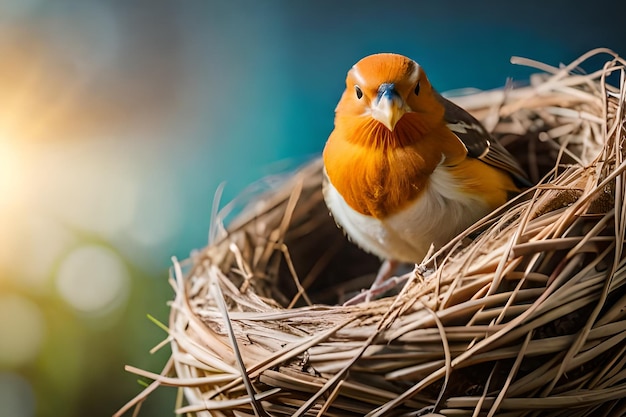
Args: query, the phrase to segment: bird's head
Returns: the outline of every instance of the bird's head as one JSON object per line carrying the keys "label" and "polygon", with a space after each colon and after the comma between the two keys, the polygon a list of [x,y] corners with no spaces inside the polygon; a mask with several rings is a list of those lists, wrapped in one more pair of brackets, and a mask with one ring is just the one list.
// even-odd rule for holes
{"label": "bird's head", "polygon": [[393,132],[401,121],[408,115],[414,125],[423,131],[427,131],[443,119],[444,110],[437,100],[432,87],[422,68],[414,61],[404,56],[390,53],[382,53],[365,57],[355,64],[347,74],[345,91],[336,109],[337,117],[355,117],[365,119],[372,119],[385,126],[388,131]]}

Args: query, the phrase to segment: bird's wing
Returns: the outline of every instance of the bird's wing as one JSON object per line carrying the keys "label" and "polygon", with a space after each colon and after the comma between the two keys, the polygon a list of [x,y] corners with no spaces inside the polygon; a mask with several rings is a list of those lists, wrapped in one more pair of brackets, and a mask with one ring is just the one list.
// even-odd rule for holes
{"label": "bird's wing", "polygon": [[468,151],[468,156],[482,160],[486,163],[504,170],[511,174],[518,186],[527,187],[532,185],[528,179],[527,175],[509,152],[496,140],[488,133],[481,123],[465,110],[437,93],[437,97],[440,102],[445,108],[445,113],[444,117],[450,130],[462,141]]}

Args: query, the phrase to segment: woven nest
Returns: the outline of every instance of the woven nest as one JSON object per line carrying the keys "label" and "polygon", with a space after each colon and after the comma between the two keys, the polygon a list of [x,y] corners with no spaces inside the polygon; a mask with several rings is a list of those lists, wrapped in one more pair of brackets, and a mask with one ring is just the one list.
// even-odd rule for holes
{"label": "woven nest", "polygon": [[[171,281],[175,289],[168,332],[173,355],[160,376],[129,367],[135,373],[153,378],[155,383],[128,405],[141,401],[156,385],[182,386],[186,403],[181,397],[176,412],[202,416],[617,416],[626,415],[626,257],[624,253],[624,229],[626,225],[625,124],[626,62],[608,50],[594,50],[566,67],[556,68],[526,60],[516,60],[542,70],[526,86],[476,93],[453,99],[480,119],[521,161],[538,184],[458,237],[403,277],[394,295],[349,306],[338,305],[345,297],[369,285],[380,263],[348,242],[329,215],[321,194],[322,168],[319,159],[276,184],[267,193],[256,194],[226,230],[220,227],[219,215],[214,222],[213,243],[185,262],[175,264]],[[577,66],[598,53],[609,60],[593,73],[582,73]],[[618,80],[619,88],[610,86],[606,78]]]}

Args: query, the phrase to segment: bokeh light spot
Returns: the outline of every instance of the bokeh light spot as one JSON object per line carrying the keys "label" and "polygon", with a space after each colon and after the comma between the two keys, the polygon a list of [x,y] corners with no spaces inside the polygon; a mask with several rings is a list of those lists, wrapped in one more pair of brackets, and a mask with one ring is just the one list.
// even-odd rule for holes
{"label": "bokeh light spot", "polygon": [[129,273],[119,256],[111,250],[105,247],[94,245],[80,247],[71,252],[64,260],[60,266],[57,277],[57,288],[62,298],[75,309],[82,312],[92,314],[105,314],[118,307],[127,299],[129,288]]}
{"label": "bokeh light spot", "polygon": [[39,352],[45,331],[45,324],[43,315],[37,305],[28,299],[14,294],[7,294],[0,297],[0,342],[0,364],[4,364],[10,367],[16,367],[32,361]]}
{"label": "bokeh light spot", "polygon": [[33,390],[29,382],[19,375],[11,373],[0,373],[0,416],[13,417],[29,417],[34,416],[35,400]]}

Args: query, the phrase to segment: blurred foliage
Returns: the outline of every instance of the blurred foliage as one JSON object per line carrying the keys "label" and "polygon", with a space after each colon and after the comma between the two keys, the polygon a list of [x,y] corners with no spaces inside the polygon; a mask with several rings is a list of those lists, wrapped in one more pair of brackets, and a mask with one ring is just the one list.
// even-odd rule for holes
{"label": "blurred foliage", "polygon": [[[288,158],[300,161],[320,152],[333,123],[333,110],[341,92],[346,70],[361,57],[374,52],[396,51],[413,57],[428,69],[434,85],[442,91],[464,87],[497,88],[509,77],[523,81],[531,72],[509,64],[510,55],[521,55],[551,63],[568,62],[589,49],[604,45],[624,54],[626,47],[622,26],[607,23],[605,14],[622,15],[626,6],[603,0],[592,8],[567,1],[518,3],[449,1],[437,2],[310,1],[264,0],[205,1],[3,0],[0,8],[0,284],[0,417],[107,416],[114,412],[143,388],[134,375],[123,372],[126,363],[158,373],[168,357],[168,347],[152,355],[147,352],[167,335],[147,318],[148,313],[167,324],[167,301],[174,295],[167,281],[170,256],[186,258],[190,251],[206,244],[213,193],[219,183],[227,180],[224,201],[233,198],[246,184],[285,165],[276,162]],[[175,389],[162,388],[142,406],[141,416],[173,416]]]}

